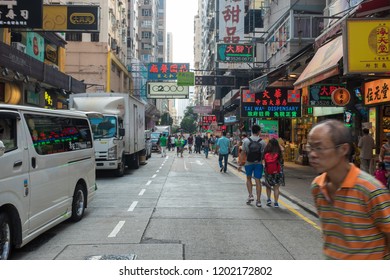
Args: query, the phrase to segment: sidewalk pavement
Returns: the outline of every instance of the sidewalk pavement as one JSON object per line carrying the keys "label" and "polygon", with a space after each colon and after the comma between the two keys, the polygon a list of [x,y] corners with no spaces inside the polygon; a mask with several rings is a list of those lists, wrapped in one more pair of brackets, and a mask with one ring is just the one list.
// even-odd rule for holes
{"label": "sidewalk pavement", "polygon": [[[280,187],[280,195],[298,205],[313,216],[318,217],[314,204],[314,201],[311,194],[310,188],[312,180],[318,175],[310,166],[306,166],[297,164],[293,162],[284,162],[284,169],[285,179],[286,185]],[[237,168],[238,164],[230,157],[228,164],[233,167]],[[243,173],[246,171],[242,171]]]}

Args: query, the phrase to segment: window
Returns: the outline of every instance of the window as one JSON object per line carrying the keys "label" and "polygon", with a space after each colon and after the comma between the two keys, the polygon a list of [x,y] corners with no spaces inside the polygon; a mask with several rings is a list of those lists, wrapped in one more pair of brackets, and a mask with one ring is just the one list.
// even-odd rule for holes
{"label": "window", "polygon": [[82,41],[82,33],[80,32],[70,32],[66,33],[66,41]]}
{"label": "window", "polygon": [[91,33],[91,42],[99,42],[99,33]]}
{"label": "window", "polygon": [[26,114],[25,116],[33,143],[34,147],[38,154],[43,155],[74,151],[84,149],[92,148],[92,136],[90,132],[88,120],[67,117]]}
{"label": "window", "polygon": [[142,9],[142,16],[152,16],[152,10],[150,9]]}
{"label": "window", "polygon": [[12,114],[11,114],[4,113],[0,114],[0,139],[3,143],[5,146],[5,151],[6,153],[13,150],[17,149],[17,144],[16,115]]}
{"label": "window", "polygon": [[142,33],[142,37],[143,39],[147,39],[151,38],[151,32],[143,31]]}
{"label": "window", "polygon": [[144,0],[144,5],[150,5],[150,0]]}

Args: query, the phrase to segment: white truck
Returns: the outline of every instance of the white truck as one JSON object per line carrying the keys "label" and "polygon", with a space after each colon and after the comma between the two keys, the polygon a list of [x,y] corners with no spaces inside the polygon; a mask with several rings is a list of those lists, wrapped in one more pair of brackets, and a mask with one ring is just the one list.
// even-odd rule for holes
{"label": "white truck", "polygon": [[96,159],[96,170],[106,170],[108,169],[115,170],[117,176],[123,176],[126,166],[137,169],[140,164],[140,156],[145,154],[145,104],[141,101],[125,93],[80,93],[69,95],[69,108],[76,110],[88,112],[97,112],[101,113],[103,117],[89,117],[93,133]]}
{"label": "white truck", "polygon": [[162,125],[164,126],[155,126],[154,132],[160,132],[160,133],[165,135],[166,136],[170,135],[171,133],[171,126],[167,125]]}

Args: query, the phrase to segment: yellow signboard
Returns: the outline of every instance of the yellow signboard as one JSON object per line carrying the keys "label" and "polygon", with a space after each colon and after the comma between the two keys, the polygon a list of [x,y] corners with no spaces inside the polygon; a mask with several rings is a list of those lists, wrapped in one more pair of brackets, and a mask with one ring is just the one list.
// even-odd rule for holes
{"label": "yellow signboard", "polygon": [[346,39],[346,44],[347,51],[344,56],[344,74],[355,73],[386,73],[390,72],[390,19],[348,19],[346,25]]}
{"label": "yellow signboard", "polygon": [[364,84],[364,104],[367,105],[374,105],[380,103],[389,102],[390,100],[390,93],[389,89],[390,83],[390,79],[380,79],[374,81],[368,82]]}
{"label": "yellow signboard", "polygon": [[97,6],[69,5],[70,6],[62,5],[43,5],[43,31],[62,31],[66,32],[72,31],[93,32],[99,32],[99,7]]}

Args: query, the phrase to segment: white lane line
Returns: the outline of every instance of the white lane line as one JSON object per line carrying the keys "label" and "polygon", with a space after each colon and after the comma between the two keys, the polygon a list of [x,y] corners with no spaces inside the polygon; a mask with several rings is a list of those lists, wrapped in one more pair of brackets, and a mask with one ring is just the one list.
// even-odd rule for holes
{"label": "white lane line", "polygon": [[156,174],[155,174],[151,177],[154,178],[158,175]]}
{"label": "white lane line", "polygon": [[162,168],[162,166],[160,166],[159,169],[160,171]]}
{"label": "white lane line", "polygon": [[152,182],[150,179],[146,184],[146,186],[150,185]]}
{"label": "white lane line", "polygon": [[187,172],[189,170],[186,165],[186,162],[184,160],[184,167]]}
{"label": "white lane line", "polygon": [[125,223],[125,221],[119,221],[118,223],[113,230],[108,236],[109,238],[113,237],[117,237],[116,236],[119,232]]}
{"label": "white lane line", "polygon": [[133,211],[138,203],[138,201],[134,201],[130,206],[128,210],[127,209],[128,212]]}
{"label": "white lane line", "polygon": [[146,189],[142,189],[139,194],[139,196],[141,196],[145,193]]}
{"label": "white lane line", "polygon": [[156,173],[159,173],[160,171],[161,170],[157,170]]}

